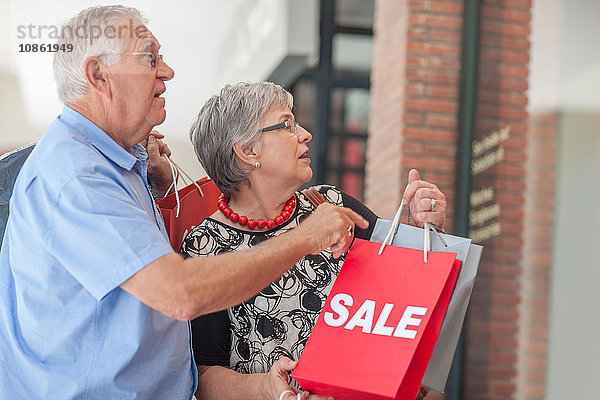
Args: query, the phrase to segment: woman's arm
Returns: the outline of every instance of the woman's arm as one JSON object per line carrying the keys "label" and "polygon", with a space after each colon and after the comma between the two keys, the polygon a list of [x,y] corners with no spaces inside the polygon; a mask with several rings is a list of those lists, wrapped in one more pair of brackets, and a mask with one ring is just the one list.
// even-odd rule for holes
{"label": "woman's arm", "polygon": [[[432,223],[443,230],[445,224],[447,203],[444,193],[435,185],[429,182],[421,180],[417,170],[413,169],[409,170],[408,184],[402,198],[409,206],[413,226],[423,227],[424,222]],[[358,200],[342,191],[343,205],[351,209],[369,221],[369,227],[365,229],[356,228],[355,236],[359,238],[369,240],[376,223],[378,216]]]}
{"label": "woman's arm", "polygon": [[288,371],[294,368],[297,363],[286,357],[281,357],[271,368],[269,373],[241,374],[228,368],[217,366],[198,366],[198,389],[196,393],[197,400],[236,400],[240,399],[257,400],[273,399],[278,400],[285,390],[294,392],[284,395],[283,400],[296,400],[296,393],[302,393],[302,399],[308,398],[308,392],[303,392],[288,385]]}
{"label": "woman's arm", "polygon": [[194,356],[196,363],[203,365],[228,367],[230,363],[231,347],[231,335],[229,315],[227,310],[217,312],[201,316],[191,321],[192,341]]}
{"label": "woman's arm", "polygon": [[266,399],[270,397],[263,391],[265,378],[266,374],[240,374],[228,368],[220,366],[212,366],[198,365],[198,388],[196,392],[196,398],[199,400],[209,400],[213,399],[217,400],[236,399]]}
{"label": "woman's arm", "polygon": [[351,209],[364,218],[369,222],[369,226],[365,229],[360,229],[357,225],[355,233],[355,237],[366,240],[370,240],[376,222],[378,217],[375,213],[362,203],[358,200],[352,196],[342,191],[342,200],[344,206]]}

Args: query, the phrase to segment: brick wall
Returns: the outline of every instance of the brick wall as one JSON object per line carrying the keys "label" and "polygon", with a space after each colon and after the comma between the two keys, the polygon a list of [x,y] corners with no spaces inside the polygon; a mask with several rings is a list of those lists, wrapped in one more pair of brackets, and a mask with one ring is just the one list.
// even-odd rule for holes
{"label": "brick wall", "polygon": [[[453,204],[455,182],[458,97],[459,93],[462,21],[462,1],[376,0],[374,31],[375,48],[372,73],[370,126],[367,153],[365,201],[379,215],[392,219],[407,181],[408,170],[417,167],[423,179],[433,182],[446,194],[449,205]],[[446,227],[453,226],[452,206],[449,206]],[[442,399],[442,394],[431,392],[427,400]]]}
{"label": "brick wall", "polygon": [[369,126],[369,131],[380,133],[375,135],[369,135],[366,152],[365,181],[365,202],[379,215],[391,219],[400,200],[402,131],[406,116],[404,112],[406,77],[406,49],[407,41],[405,30],[408,18],[408,0],[376,2],[374,30],[374,60],[372,68],[372,81],[380,83],[371,86],[371,95]]}
{"label": "brick wall", "polygon": [[510,126],[510,135],[502,144],[504,156],[500,163],[473,177],[473,190],[484,187],[493,187],[495,191],[495,201],[501,208],[499,219],[502,234],[483,242],[485,249],[470,308],[466,361],[465,399],[516,399],[518,378],[519,344],[519,318],[522,313],[521,297],[523,257],[526,175],[528,132],[527,94],[529,69],[530,1],[488,0],[482,2],[480,37],[480,68],[477,111],[476,140],[484,137],[492,131]]}
{"label": "brick wall", "polygon": [[[423,1],[415,0],[397,1],[385,0],[376,2],[376,11],[374,28],[375,50],[372,76],[370,133],[367,151],[366,184],[365,198],[368,205],[381,215],[392,217],[406,184],[408,172],[411,168],[418,168],[422,178],[436,183],[446,193],[449,203],[453,199],[456,146],[456,136],[462,19],[462,1]],[[451,211],[446,226],[452,226]]]}
{"label": "brick wall", "polygon": [[536,73],[531,78],[530,93],[535,93],[528,106],[530,113],[527,158],[527,182],[525,210],[526,221],[524,243],[524,252],[522,296],[522,311],[520,321],[518,398],[534,400],[543,400],[546,394],[546,366],[548,353],[549,307],[553,239],[555,174],[557,135],[557,124],[559,68],[559,54],[561,6],[559,0],[546,0],[534,4],[532,19],[532,25],[536,27],[536,31],[532,33],[532,69]]}
{"label": "brick wall", "polygon": [[522,297],[520,321],[518,385],[518,398],[533,400],[544,400],[546,392],[546,367],[548,352],[549,308],[554,216],[554,205],[557,117],[555,113],[531,115],[529,139],[527,171],[528,169],[525,212],[527,224],[525,228]]}
{"label": "brick wall", "polygon": [[[473,176],[473,188],[494,187],[495,198],[473,210],[496,203],[500,206],[500,235],[482,241],[485,249],[467,320],[464,399],[543,399],[545,383],[549,269],[550,261],[547,250],[550,245],[553,207],[547,196],[553,191],[553,185],[537,186],[541,177],[550,178],[554,157],[554,143],[550,133],[554,122],[548,116],[534,123],[535,130],[530,129],[531,120],[528,111],[528,88],[530,53],[531,0],[483,0],[481,9],[480,64],[475,139],[480,139],[495,131],[510,126],[510,136],[500,144],[504,152],[501,162]],[[452,226],[452,206],[454,198],[463,1],[409,0],[405,1],[377,0],[374,26],[375,52],[372,76],[371,108],[366,173],[366,203],[381,215],[391,217],[398,202],[410,168],[418,168],[423,179],[434,182],[447,194],[449,206],[448,228]],[[542,202],[543,209],[531,207]]]}

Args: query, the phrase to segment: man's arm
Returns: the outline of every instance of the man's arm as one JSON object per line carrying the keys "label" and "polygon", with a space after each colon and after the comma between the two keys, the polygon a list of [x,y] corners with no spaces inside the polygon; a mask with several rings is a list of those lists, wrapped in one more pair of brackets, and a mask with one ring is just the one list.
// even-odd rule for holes
{"label": "man's arm", "polygon": [[352,210],[324,203],[308,218],[295,229],[247,250],[210,257],[183,259],[180,255],[170,254],[163,256],[143,268],[122,284],[121,287],[147,305],[169,316],[182,320],[191,320],[201,315],[221,310],[240,303],[257,293],[291,267],[301,258],[309,253],[316,254],[329,247],[338,258],[351,244],[352,237],[349,233],[349,227],[358,226],[365,229],[369,223]]}

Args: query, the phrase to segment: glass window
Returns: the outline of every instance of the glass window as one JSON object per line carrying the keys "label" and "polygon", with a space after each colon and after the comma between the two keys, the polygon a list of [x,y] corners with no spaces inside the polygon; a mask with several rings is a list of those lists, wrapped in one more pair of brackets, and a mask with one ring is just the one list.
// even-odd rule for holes
{"label": "glass window", "polygon": [[361,35],[345,33],[338,33],[333,36],[332,51],[332,62],[334,74],[339,75],[345,75],[370,74],[373,55],[373,40],[372,36],[366,35]]}
{"label": "glass window", "polygon": [[371,29],[373,25],[374,11],[374,0],[337,0],[335,3],[335,25],[339,26],[360,28]]}
{"label": "glass window", "polygon": [[340,186],[343,191],[358,199],[362,199],[363,191],[364,178],[364,174],[360,172],[352,171],[348,171],[343,174],[342,178],[342,182]]}
{"label": "glass window", "polygon": [[343,158],[343,164],[345,167],[361,169],[365,162],[365,140],[362,138],[347,138],[344,143]]}
{"label": "glass window", "polygon": [[[295,114],[299,122],[314,135],[311,148],[311,159],[316,160],[313,164],[313,177],[309,184],[324,183],[335,185],[360,200],[363,196],[364,170],[369,108],[369,98],[368,79],[371,69],[373,49],[372,31],[374,16],[374,0],[334,0],[321,3],[326,10],[323,14],[328,17],[320,23],[328,25],[320,39],[332,51],[327,54],[321,54],[320,62],[333,67],[323,69],[307,70],[291,89],[295,99]],[[323,111],[330,111],[317,122],[316,104],[323,104]],[[317,91],[317,81],[322,90]]]}
{"label": "glass window", "polygon": [[[547,399],[566,398],[576,382],[594,381],[599,376],[600,368],[597,334],[600,330],[600,321],[596,316],[600,295],[596,284],[600,279],[597,257],[592,256],[598,245],[600,218],[600,75],[600,48],[598,44],[600,4],[597,0],[551,0],[533,3],[529,105],[529,158],[539,177],[532,184],[535,211],[550,216],[553,210],[553,224],[545,223],[548,218],[535,220],[533,231],[536,235],[530,258],[534,260],[530,265],[532,279],[549,283],[551,298],[549,309],[546,391]],[[585,386],[578,393],[578,398],[598,398],[598,388]],[[552,247],[544,252],[539,246],[550,243]],[[535,313],[548,311],[532,307]],[[539,294],[532,289],[531,299]],[[546,200],[554,209],[544,204],[538,205]],[[574,326],[579,333],[573,338]],[[535,355],[528,353],[527,358],[534,359]]]}
{"label": "glass window", "polygon": [[330,135],[328,141],[328,182],[338,186],[344,191],[361,200],[363,195],[364,169],[368,121],[369,99],[369,90],[357,88],[335,88],[331,90],[330,109]]}
{"label": "glass window", "polygon": [[330,120],[330,126],[333,131],[343,131],[349,133],[366,135],[368,126],[369,104],[370,95],[368,89],[356,88],[336,88],[331,91]]}
{"label": "glass window", "polygon": [[294,108],[293,112],[297,121],[307,130],[312,131],[314,124],[315,117],[314,114],[314,103],[316,96],[316,88],[313,80],[305,79],[300,79],[290,90],[294,98]]}

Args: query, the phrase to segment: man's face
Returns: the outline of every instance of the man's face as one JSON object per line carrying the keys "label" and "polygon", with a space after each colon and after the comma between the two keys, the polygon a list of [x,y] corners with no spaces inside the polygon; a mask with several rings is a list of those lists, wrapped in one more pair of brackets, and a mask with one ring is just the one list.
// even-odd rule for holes
{"label": "man's face", "polygon": [[[155,66],[151,66],[152,60],[148,55],[141,55],[123,54],[120,62],[110,66],[111,76],[111,87],[112,97],[108,117],[111,122],[111,128],[115,140],[122,146],[127,149],[142,141],[149,134],[153,127],[164,122],[166,115],[164,98],[160,97],[166,89],[165,82],[173,78],[174,72],[165,62],[158,58],[160,44],[150,31],[138,29],[132,37],[123,38],[124,44],[123,53],[152,53],[156,61]],[[135,21],[134,26],[144,26],[139,21]]]}

